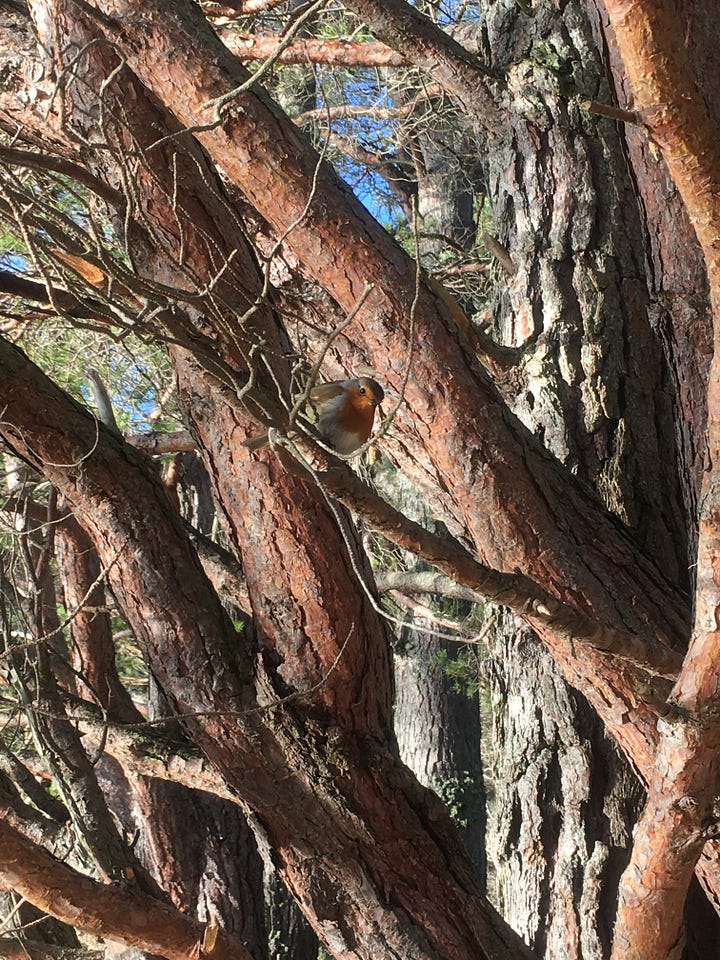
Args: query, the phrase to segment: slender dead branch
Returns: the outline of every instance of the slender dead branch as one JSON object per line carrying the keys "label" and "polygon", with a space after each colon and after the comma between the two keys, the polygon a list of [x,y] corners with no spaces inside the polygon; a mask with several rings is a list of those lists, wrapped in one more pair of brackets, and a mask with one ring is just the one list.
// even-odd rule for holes
{"label": "slender dead branch", "polygon": [[242,567],[234,555],[187,523],[184,523],[185,529],[196,550],[206,575],[220,596],[234,604],[247,624],[252,619],[245,611],[250,610],[250,601],[247,584]]}
{"label": "slender dead branch", "polygon": [[31,300],[38,303],[49,304],[54,301],[68,316],[79,319],[101,319],[107,322],[107,310],[100,301],[92,301],[82,302],[74,294],[54,287],[51,296],[44,284],[22,277],[8,271],[0,270],[0,293]]}
{"label": "slender dead branch", "polygon": [[71,161],[59,157],[7,147],[0,144],[0,160],[6,163],[25,167],[31,169],[46,171],[66,176],[87,187],[114,207],[121,210],[124,206],[126,199],[123,193],[111,187],[106,183],[93,175],[85,168]]}
{"label": "slender dead branch", "polygon": [[197,446],[190,432],[185,429],[171,432],[153,431],[131,434],[125,438],[128,443],[149,456],[189,452],[196,450]]}
{"label": "slender dead branch", "polygon": [[395,160],[367,149],[355,140],[344,137],[334,132],[329,132],[325,137],[327,144],[347,156],[354,161],[376,171],[386,182],[391,192],[395,195],[407,214],[411,218],[410,205],[417,192],[417,185]]}
{"label": "slender dead branch", "polygon": [[57,854],[61,852],[66,855],[71,844],[70,836],[64,824],[44,816],[28,804],[24,803],[12,785],[8,783],[7,785],[0,784],[0,817],[32,841],[54,850]]}
{"label": "slender dead branch", "polygon": [[406,594],[430,594],[477,603],[485,602],[486,598],[475,590],[457,583],[454,579],[432,571],[383,571],[375,574],[376,586],[380,592],[397,591]]}
{"label": "slender dead branch", "polygon": [[[330,121],[338,119],[358,119],[365,118],[375,120],[385,120],[402,119],[412,114],[419,104],[426,101],[431,94],[430,90],[406,104],[395,107],[385,107],[365,105],[342,104],[338,105],[327,105],[323,107],[305,111],[293,118],[294,122],[300,125],[316,121]],[[441,88],[435,88],[436,94]]]}
{"label": "slender dead branch", "polygon": [[287,64],[321,64],[342,66],[399,67],[408,65],[408,61],[401,55],[383,43],[375,42],[356,42],[339,39],[296,39],[277,53],[283,38],[276,35],[256,35],[243,33],[233,29],[220,30],[220,37],[231,52],[243,60],[263,60],[276,54],[276,62]]}
{"label": "slender dead branch", "polygon": [[64,823],[70,818],[67,809],[63,803],[51,795],[27,768],[10,750],[0,737],[0,770],[16,783],[37,808],[53,820],[60,823]]}
{"label": "slender dead branch", "polygon": [[613,105],[587,100],[583,100],[579,104],[590,113],[612,119],[631,124],[637,125],[643,123],[636,112],[623,109]]}
{"label": "slender dead branch", "polygon": [[115,416],[110,395],[98,371],[91,369],[87,371],[88,382],[93,399],[97,408],[99,417],[106,427],[119,435],[120,431]]}
{"label": "slender dead branch", "polygon": [[[429,632],[435,636],[451,638],[460,643],[477,643],[476,637],[463,635],[461,624],[456,620],[441,616],[436,613],[426,604],[406,594],[396,590],[391,590],[390,594],[398,605],[408,610],[413,618],[413,630],[420,628]],[[402,620],[397,620],[398,625],[402,626]],[[419,621],[425,621],[424,625]]]}
{"label": "slender dead branch", "polygon": [[191,790],[203,790],[235,804],[239,803],[238,797],[227,785],[222,777],[197,747],[188,741],[181,741],[167,736],[155,729],[107,722],[97,716],[97,711],[93,706],[77,703],[68,707],[80,724],[83,735],[95,743],[103,743],[104,751],[120,762],[127,771],[137,775],[169,781],[183,786]]}
{"label": "slender dead branch", "polygon": [[482,232],[482,240],[504,270],[508,276],[514,276],[517,272],[517,267],[506,248],[498,241],[487,232]]}

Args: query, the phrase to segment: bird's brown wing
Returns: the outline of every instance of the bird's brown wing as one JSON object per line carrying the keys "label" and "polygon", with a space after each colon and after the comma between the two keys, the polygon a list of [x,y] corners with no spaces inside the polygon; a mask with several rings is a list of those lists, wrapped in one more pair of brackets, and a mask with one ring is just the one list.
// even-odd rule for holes
{"label": "bird's brown wing", "polygon": [[332,401],[344,394],[344,390],[342,384],[338,382],[332,382],[317,385],[310,392],[308,402],[305,408],[304,413],[307,418],[310,422],[315,423],[327,412],[327,405]]}
{"label": "bird's brown wing", "polygon": [[311,390],[309,396],[311,402],[317,405],[321,405],[343,394],[344,390],[344,385],[340,382],[332,382],[318,385]]}

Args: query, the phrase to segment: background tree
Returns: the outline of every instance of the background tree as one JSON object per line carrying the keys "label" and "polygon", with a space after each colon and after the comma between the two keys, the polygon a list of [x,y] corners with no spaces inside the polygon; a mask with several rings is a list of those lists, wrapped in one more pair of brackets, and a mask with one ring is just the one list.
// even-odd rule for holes
{"label": "background tree", "polygon": [[[503,741],[495,753],[499,903],[538,955],[605,956],[609,947],[618,877],[627,857],[638,792],[608,733],[652,790],[622,894],[616,955],[666,956],[679,945],[681,910],[693,867],[717,903],[717,855],[702,826],[711,814],[715,729],[710,701],[713,637],[702,618],[713,603],[714,475],[706,476],[696,606],[702,617],[672,705],[666,700],[688,638],[705,423],[708,300],[674,281],[704,279],[690,221],[696,224],[713,283],[714,156],[698,82],[678,44],[702,14],[653,9],[646,20],[607,5],[647,112],[639,117],[667,152],[690,219],[672,218],[652,202],[667,177],[642,126],[628,135],[616,124],[639,118],[608,103],[625,81],[610,30],[594,4],[432,7],[358,0],[347,9],[263,3],[233,7],[38,3],[7,8],[1,51],[9,81],[0,99],[0,121],[8,133],[0,209],[10,232],[5,291],[23,300],[8,307],[7,333],[54,315],[127,344],[164,343],[177,383],[177,403],[191,436],[122,438],[113,422],[99,423],[11,345],[0,343],[2,434],[11,455],[30,467],[8,501],[17,560],[6,574],[5,653],[12,719],[2,875],[12,888],[52,915],[164,955],[265,955],[268,935],[251,889],[245,911],[233,871],[254,847],[236,808],[248,814],[257,840],[329,950],[342,956],[524,956],[528,951],[479,893],[448,816],[400,763],[392,724],[389,637],[365,553],[371,528],[512,613],[485,608],[484,635],[495,629],[489,688]],[[373,367],[393,402],[382,446],[426,501],[419,526],[297,429],[295,400],[307,381],[363,367]],[[209,542],[173,462],[161,478],[143,450],[180,449],[195,446],[212,485],[218,526]],[[128,629],[148,668],[152,697],[139,714],[107,654]],[[314,135],[323,158],[259,88],[262,80]],[[252,456],[239,441],[270,425],[279,429],[273,449]],[[645,31],[672,72],[660,75],[631,42]],[[404,252],[327,165],[328,157],[410,252]],[[188,784],[219,799],[191,798],[201,839],[186,836]],[[63,806],[30,784],[32,769],[50,771]],[[302,64],[302,95],[290,95],[279,62]],[[680,236],[690,267],[676,273],[657,266],[677,253]],[[37,843],[56,851],[70,823],[68,864],[52,861]],[[48,884],[63,886],[75,913],[47,898]],[[236,56],[271,56],[251,77]],[[56,613],[55,553],[66,606]],[[75,555],[97,555],[93,573],[72,560]],[[25,731],[33,736],[33,755],[17,754]],[[117,884],[113,901],[91,875]],[[688,955],[707,956],[709,934]],[[669,853],[686,837],[680,866]],[[276,35],[262,38],[261,10]],[[157,389],[142,405],[167,403]],[[536,630],[546,654],[516,616]],[[183,783],[160,788],[148,776]]]}

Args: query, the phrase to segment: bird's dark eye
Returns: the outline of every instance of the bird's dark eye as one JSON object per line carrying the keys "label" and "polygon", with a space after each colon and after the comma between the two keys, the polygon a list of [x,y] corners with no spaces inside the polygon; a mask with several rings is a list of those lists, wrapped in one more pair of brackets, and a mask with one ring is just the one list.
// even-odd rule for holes
{"label": "bird's dark eye", "polygon": [[364,387],[360,387],[359,389],[359,393],[361,394],[365,394],[366,393],[366,389]]}

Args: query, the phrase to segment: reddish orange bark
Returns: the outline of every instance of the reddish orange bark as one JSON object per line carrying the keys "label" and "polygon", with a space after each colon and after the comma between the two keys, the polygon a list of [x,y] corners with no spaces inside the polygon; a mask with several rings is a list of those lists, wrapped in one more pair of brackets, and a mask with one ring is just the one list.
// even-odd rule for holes
{"label": "reddish orange bark", "polygon": [[[277,58],[278,62],[288,64],[320,63],[329,65],[352,66],[404,66],[409,62],[401,55],[386,45],[378,42],[355,42],[339,39],[300,39],[292,42],[285,47]],[[242,60],[266,59],[273,55],[281,42],[281,38],[271,35],[267,36],[247,34],[233,30],[221,31],[221,36],[227,48]]]}
{"label": "reddish orange bark", "polygon": [[[0,430],[7,441],[49,476],[83,520],[109,570],[109,581],[158,678],[196,742],[243,799],[254,808],[273,844],[276,859],[301,904],[335,952],[370,958],[386,948],[408,957],[481,958],[530,957],[528,950],[477,890],[443,805],[420,785],[399,762],[394,744],[378,734],[353,736],[341,724],[331,725],[309,697],[309,707],[294,709],[292,704],[264,709],[262,703],[274,698],[274,666],[260,659],[254,664],[207,581],[158,480],[137,453],[101,427],[99,439],[94,419],[43,376],[18,350],[0,339],[0,394],[5,412]],[[344,657],[351,663],[367,662],[368,652],[351,641]],[[225,422],[213,427],[224,444],[230,442]],[[153,538],[146,537],[147,516],[154,517]],[[384,899],[386,890],[394,891],[391,903]]]}
{"label": "reddish orange bark", "polygon": [[[349,311],[367,279],[375,282],[377,292],[371,306],[377,320],[374,325],[364,312],[359,316],[357,341],[361,342],[378,368],[393,378],[387,362],[387,339],[377,339],[378,329],[392,318],[392,335],[397,346],[409,304],[396,280],[409,271],[351,200],[321,173],[315,202],[287,240],[315,278]],[[278,117],[270,117],[250,95],[233,98],[220,128],[200,135],[210,152],[280,233],[299,218],[305,208],[312,171],[312,161]],[[476,461],[466,446],[468,436],[480,434],[485,442],[485,455],[480,456],[484,483],[473,490],[476,508],[481,499],[490,504],[487,513],[497,519],[503,511],[516,533],[524,524],[501,494],[515,484],[520,472],[512,471],[500,479],[500,467],[508,447],[497,435],[502,414],[480,423],[483,410],[497,409],[490,391],[480,399],[473,431],[463,418],[462,373],[453,378],[453,388],[443,396],[443,408],[433,406],[432,391],[423,390],[422,366],[435,347],[430,319],[446,312],[423,291],[418,312],[420,329],[413,357],[414,377],[405,398],[419,425],[432,409],[436,427],[442,422],[443,443],[427,437],[424,448],[433,458],[438,480],[454,489],[457,498],[469,489],[467,472],[458,477],[458,466]],[[546,638],[571,679],[594,703],[612,730],[646,776],[650,776],[656,739],[655,725],[632,694],[639,682],[630,676],[608,675],[607,664],[597,657],[580,664],[556,637]],[[123,45],[132,63],[163,100],[177,105],[182,121],[190,126],[204,121],[201,101],[220,97],[242,80],[214,51],[210,39],[201,69],[167,70],[160,54],[154,57],[149,40],[145,43],[135,35],[136,49]],[[493,533],[483,528],[473,510],[464,514],[479,547],[499,563],[509,563],[508,546],[519,547],[518,538],[510,537],[501,545]],[[158,50],[168,37],[168,20],[164,20],[153,43]],[[535,536],[542,527],[534,508],[524,498],[525,516],[533,515]],[[536,570],[536,558],[526,553],[518,563],[523,569]],[[196,105],[179,97],[179,90],[196,90]],[[175,44],[180,43],[186,24],[176,22]],[[568,567],[554,579],[556,586],[568,581]],[[543,563],[558,557],[552,548],[543,553]],[[441,363],[447,371],[449,362],[446,339]],[[395,358],[398,368],[409,351],[405,348]],[[609,710],[607,697],[610,691],[619,698]],[[577,531],[583,526],[567,518],[563,518]],[[437,353],[427,368],[438,369]],[[440,322],[447,338],[447,315]],[[352,261],[343,255],[348,248],[353,250]],[[494,481],[497,498],[488,495]],[[271,171],[283,169],[282,181]],[[198,24],[194,37],[202,34]],[[275,150],[282,140],[283,151]]]}
{"label": "reddish orange bark", "polygon": [[[403,768],[389,736],[390,677],[384,629],[365,594],[356,589],[352,564],[319,492],[281,469],[271,455],[252,459],[240,443],[249,420],[234,391],[219,389],[216,377],[204,377],[202,362],[221,367],[224,384],[243,385],[243,338],[260,328],[272,358],[286,351],[267,303],[254,313],[252,326],[239,330],[230,323],[253,302],[262,279],[242,233],[215,200],[220,190],[203,192],[202,183],[213,178],[198,158],[167,150],[149,154],[158,164],[173,162],[172,173],[158,166],[158,180],[142,169],[143,202],[169,244],[175,241],[183,256],[181,277],[172,272],[177,265],[152,249],[142,269],[194,289],[212,279],[217,251],[234,254],[233,267],[213,289],[223,297],[210,305],[204,328],[223,309],[211,352],[193,330],[197,357],[174,350],[190,418],[217,484],[220,501],[244,555],[262,653],[257,662],[257,688],[249,681],[247,653],[205,582],[157,483],[130,476],[144,461],[131,450],[114,459],[112,440],[93,464],[101,471],[89,482],[89,462],[80,451],[95,430],[88,422],[74,431],[21,430],[39,467],[51,471],[82,518],[106,564],[117,550],[110,574],[113,590],[147,652],[155,676],[218,767],[255,810],[270,838],[276,862],[316,927],[337,953],[353,950],[358,956],[373,956],[387,948],[405,956],[424,956],[429,948],[447,957],[528,955],[523,946],[474,888],[445,816]],[[104,94],[136,97],[132,133],[143,143],[167,127],[165,118],[126,72]],[[85,83],[118,63],[111,50],[96,43],[83,77]],[[169,177],[182,182],[181,227],[175,234],[177,212],[156,185]],[[257,701],[275,700],[291,684],[301,693],[315,684],[310,696],[267,713]],[[80,456],[83,470],[55,473],[49,463],[74,463]],[[1,379],[6,400],[22,386],[13,376]],[[153,516],[153,545],[143,546],[147,516]],[[11,403],[15,414],[24,419],[31,411]],[[268,543],[267,556],[258,556],[257,540]],[[51,447],[70,444],[61,457]],[[388,905],[384,891],[393,889],[393,902]]]}
{"label": "reddish orange bark", "polygon": [[664,960],[680,948],[683,907],[692,873],[701,854],[713,808],[720,758],[720,727],[716,707],[720,683],[720,478],[717,473],[720,454],[720,241],[717,226],[720,221],[720,161],[716,133],[698,89],[678,27],[677,10],[672,2],[605,0],[634,94],[635,108],[648,127],[650,136],[657,142],[681,194],[705,256],[714,312],[714,352],[708,387],[708,457],[703,488],[697,571],[696,619],[691,645],[673,694],[681,715],[662,724],[662,731],[645,810],[636,830],[632,859],[622,881],[613,952],[614,960]]}
{"label": "reddish orange bark", "polygon": [[681,194],[703,250],[713,293],[716,297],[720,291],[720,236],[717,229],[720,216],[720,160],[718,156],[716,132],[703,101],[679,29],[679,20],[675,5],[667,0],[652,2],[648,0],[604,0],[632,88],[636,111],[647,126],[651,137],[661,148],[669,170]]}
{"label": "reddish orange bark", "polygon": [[[426,489],[448,491],[443,506],[474,540],[482,556],[499,569],[521,569],[609,624],[634,623],[647,618],[662,639],[675,646],[686,635],[685,613],[646,560],[632,554],[632,547],[596,501],[592,503],[508,414],[492,384],[472,356],[464,334],[468,321],[437,286],[421,287],[412,342],[408,316],[414,293],[414,265],[329,170],[321,166],[314,196],[308,206],[317,159],[293,125],[249,91],[234,95],[217,127],[197,134],[216,161],[280,235],[295,225],[285,240],[311,275],[350,313],[369,281],[374,291],[353,321],[351,333],[356,349],[347,362],[370,361],[397,396],[410,354],[413,371],[391,434],[395,457]],[[204,105],[238,87],[247,77],[192,7],[176,7],[170,15],[164,6],[144,3],[136,8],[123,3],[117,41],[136,71],[160,99],[173,106],[182,122],[190,126],[211,121],[214,111]],[[657,735],[652,710],[642,701],[642,676],[597,654],[578,660],[567,642],[559,641],[552,647],[573,682],[588,696],[640,769],[649,773]],[[167,52],[191,43],[201,53],[195,60],[169,63]],[[440,396],[435,388],[439,369],[447,385]],[[632,594],[636,599],[619,614],[617,604]],[[644,585],[629,587],[628,577],[641,576]],[[615,577],[622,581],[609,593],[605,588]],[[560,530],[573,529],[573,537],[566,540]],[[104,4],[105,13],[113,13],[113,4]]]}
{"label": "reddish orange bark", "polygon": [[[468,348],[453,321],[453,312],[443,300],[424,290],[419,312],[422,337],[418,337],[415,376],[408,394],[417,430],[422,432],[435,415],[437,434],[452,433],[446,445],[442,436],[423,437],[435,463],[418,469],[436,470],[435,479],[455,489],[457,511],[474,533],[479,548],[493,563],[533,570],[534,563],[552,588],[614,623],[622,620],[613,600],[601,589],[587,591],[581,574],[589,571],[547,521],[540,504],[545,495],[563,499],[568,478],[548,465],[507,414],[475,365],[472,378],[463,374],[463,357]],[[396,254],[358,209],[332,181],[321,178],[319,202],[290,239],[308,264],[332,279],[341,302],[349,310],[366,275],[377,281],[376,317],[360,319],[362,347],[382,358],[390,381],[397,385],[407,353],[407,292],[412,289],[412,265]],[[280,121],[266,113],[262,117],[280,149],[273,152],[262,138],[261,125],[244,127],[230,105],[230,120],[205,139],[218,158],[275,220],[276,229],[283,229],[304,207],[313,157],[302,152]],[[593,555],[595,575],[608,571],[614,589],[636,591],[645,617],[656,623],[664,636],[672,640],[682,635],[682,614],[676,597],[600,512],[592,530],[586,529],[592,506],[575,490],[561,519],[586,541]],[[653,717],[634,694],[635,673],[616,669],[599,655],[581,664],[568,644],[549,638],[568,670],[593,696],[621,741],[646,773],[653,742]],[[440,404],[432,391],[432,371],[447,358],[457,378]],[[526,476],[527,461],[531,466],[522,510],[502,500],[502,487]],[[402,425],[407,452],[424,455],[408,417]],[[233,78],[230,74],[219,77],[208,74],[209,91],[200,83],[195,92],[206,96],[227,90],[220,81]],[[151,77],[162,96],[174,104],[171,77]],[[447,353],[430,340],[434,323],[453,342]],[[285,185],[262,169],[263,162],[282,170],[290,182],[289,193],[281,193]],[[399,330],[406,339],[388,359],[387,339]],[[247,132],[251,149],[239,159],[232,157]],[[495,530],[478,517],[484,506],[496,522]],[[467,417],[469,391],[480,400]],[[456,453],[464,431],[472,439],[461,447],[466,458]],[[139,44],[143,57],[142,42],[128,30],[125,41]],[[357,259],[353,264],[341,255],[349,248]],[[229,448],[232,424],[221,439]],[[294,863],[295,877],[302,877],[302,864]],[[481,472],[484,481],[465,491]],[[542,489],[543,497],[533,497],[533,484]],[[190,123],[198,101],[184,118]],[[523,451],[513,460],[512,444]],[[602,549],[591,543],[594,537],[601,537]],[[641,617],[631,620],[641,630]],[[530,529],[538,516],[544,522]],[[660,610],[667,603],[667,620]],[[246,98],[251,114],[254,100]]]}
{"label": "reddish orange bark", "polygon": [[108,709],[111,715],[126,722],[142,721],[142,717],[119,678],[115,662],[115,652],[109,615],[104,608],[106,601],[100,565],[90,539],[74,517],[67,515],[56,527],[56,553],[69,625],[72,643],[71,654],[75,686],[79,695],[90,699]]}
{"label": "reddish orange bark", "polygon": [[[242,943],[216,928],[212,930],[153,898],[120,884],[103,884],[75,871],[29,841],[5,823],[0,820],[0,877],[19,894],[50,915],[82,930],[111,938],[172,960],[186,960],[190,956],[215,960],[253,960]],[[214,949],[202,950],[204,943],[211,943],[214,936]]]}

